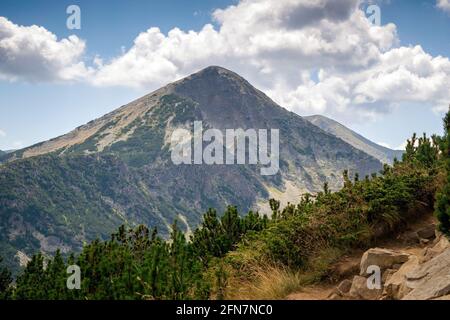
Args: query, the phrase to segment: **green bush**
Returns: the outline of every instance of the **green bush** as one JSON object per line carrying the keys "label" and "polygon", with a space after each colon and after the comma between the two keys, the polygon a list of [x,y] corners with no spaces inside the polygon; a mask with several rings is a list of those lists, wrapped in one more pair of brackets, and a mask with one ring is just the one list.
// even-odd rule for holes
{"label": "green bush", "polygon": [[444,125],[445,133],[444,137],[440,141],[440,145],[445,168],[446,175],[446,179],[445,184],[441,191],[437,195],[436,207],[435,212],[438,219],[440,223],[439,229],[446,234],[450,234],[450,133],[450,110],[446,115],[444,119]]}

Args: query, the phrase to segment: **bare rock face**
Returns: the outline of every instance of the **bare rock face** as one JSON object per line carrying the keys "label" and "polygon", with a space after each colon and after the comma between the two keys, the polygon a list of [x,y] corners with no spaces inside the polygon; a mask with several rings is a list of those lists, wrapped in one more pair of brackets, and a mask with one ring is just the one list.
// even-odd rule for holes
{"label": "bare rock face", "polygon": [[450,247],[444,251],[444,252],[423,264],[418,266],[408,273],[406,275],[405,285],[409,288],[413,290],[403,298],[405,300],[427,300],[450,294]]}
{"label": "bare rock face", "polygon": [[17,252],[15,256],[18,261],[19,261],[19,265],[22,267],[26,267],[27,265],[31,260],[25,253],[21,251],[17,251]]}
{"label": "bare rock face", "polygon": [[402,300],[428,300],[446,295],[450,293],[450,275],[443,276],[434,276],[425,283],[415,289],[405,296]]}
{"label": "bare rock face", "polygon": [[[445,296],[450,293],[450,242],[445,236],[438,234],[433,246],[425,248],[420,256],[411,255],[409,259],[399,270],[386,280],[384,284],[383,299],[390,299],[419,300],[427,300]],[[429,237],[434,238],[430,228],[424,228],[423,230],[427,229],[429,231],[423,233],[417,232],[420,237]]]}
{"label": "bare rock face", "polygon": [[409,254],[398,252],[392,250],[379,248],[372,248],[365,252],[362,257],[360,265],[360,276],[366,275],[368,267],[372,265],[378,266],[383,271],[397,264],[402,264],[409,260]]}
{"label": "bare rock face", "polygon": [[428,280],[434,275],[438,274],[442,271],[444,271],[450,267],[450,247],[441,254],[436,257],[425,263],[420,265],[406,275],[406,279],[409,283],[411,288],[415,288],[424,283]]}

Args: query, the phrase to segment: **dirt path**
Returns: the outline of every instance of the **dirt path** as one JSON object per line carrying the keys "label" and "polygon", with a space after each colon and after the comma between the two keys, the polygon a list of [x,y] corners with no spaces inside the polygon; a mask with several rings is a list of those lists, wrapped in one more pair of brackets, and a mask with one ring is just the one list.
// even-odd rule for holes
{"label": "dirt path", "polygon": [[331,293],[335,287],[335,285],[331,284],[327,285],[319,285],[310,287],[306,287],[299,292],[291,294],[285,299],[289,300],[326,300],[327,298]]}

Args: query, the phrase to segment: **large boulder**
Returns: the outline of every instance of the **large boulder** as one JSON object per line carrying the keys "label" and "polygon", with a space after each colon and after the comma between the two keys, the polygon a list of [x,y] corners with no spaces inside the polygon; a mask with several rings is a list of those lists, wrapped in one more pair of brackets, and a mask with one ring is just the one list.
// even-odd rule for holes
{"label": "large boulder", "polygon": [[355,276],[353,279],[351,289],[350,287],[349,295],[350,297],[355,299],[372,300],[376,300],[380,298],[382,293],[382,289],[369,289],[366,278],[361,276]]}
{"label": "large boulder", "polygon": [[387,269],[392,267],[393,265],[405,263],[408,259],[410,255],[406,253],[399,252],[387,249],[377,248],[373,248],[366,251],[363,255],[360,264],[360,275],[363,276],[367,274],[367,270],[369,266],[374,265],[379,267],[382,272]]}

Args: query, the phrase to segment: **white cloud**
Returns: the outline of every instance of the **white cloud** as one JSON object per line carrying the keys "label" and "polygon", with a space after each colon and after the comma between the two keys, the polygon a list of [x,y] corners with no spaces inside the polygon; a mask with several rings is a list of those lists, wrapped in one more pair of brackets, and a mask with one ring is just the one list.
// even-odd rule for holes
{"label": "white cloud", "polygon": [[352,120],[372,118],[389,110],[398,103],[409,101],[428,103],[436,110],[444,110],[450,98],[450,63],[448,58],[430,56],[420,47],[399,47],[395,24],[376,26],[370,23],[360,8],[361,3],[356,0],[335,1],[329,0],[242,0],[236,5],[214,11],[213,17],[218,23],[218,28],[208,25],[198,32],[173,29],[166,35],[156,28],[151,28],[138,36],[129,50],[119,57],[105,64],[94,79],[95,85],[126,85],[153,88],[191,73],[208,65],[220,65],[237,71],[283,106],[300,114],[322,113]]}
{"label": "white cloud", "polygon": [[415,47],[403,47],[390,50],[382,55],[379,64],[375,66],[366,72],[365,79],[359,81],[355,88],[355,93],[362,103],[370,103],[374,102],[383,103],[417,102],[426,103],[431,103],[436,110],[446,110],[450,101],[450,62],[448,58],[439,57],[433,57],[425,52],[419,45]]}
{"label": "white cloud", "polygon": [[85,49],[85,42],[73,34],[66,39],[58,40],[56,36],[44,28],[35,25],[29,26],[20,26],[13,23],[4,17],[0,17],[0,79],[12,80],[45,81],[83,79],[88,71],[81,59]]}
{"label": "white cloud", "polygon": [[[371,24],[366,17],[363,7],[368,1],[352,0],[241,0],[238,4],[214,11],[212,16],[218,27],[208,24],[198,31],[185,31],[175,28],[165,34],[153,26],[136,37],[132,46],[110,61],[95,57],[91,68],[87,68],[80,60],[84,50],[84,42],[76,37],[57,41],[54,35],[42,28],[13,26],[15,33],[28,40],[24,43],[42,43],[35,39],[43,38],[42,42],[53,48],[50,52],[68,51],[66,58],[49,57],[37,49],[38,62],[50,67],[58,79],[81,79],[97,86],[127,86],[154,89],[210,65],[219,65],[236,71],[265,92],[281,105],[300,114],[322,113],[343,120],[355,121],[379,116],[403,102],[419,102],[428,104],[435,110],[445,110],[450,100],[450,60],[445,57],[434,57],[426,53],[420,46],[410,47],[400,47],[395,24],[378,26]],[[12,74],[30,73],[17,68]],[[5,38],[0,31],[0,39]],[[27,38],[23,33],[31,34]],[[41,37],[33,36],[42,33]]]}
{"label": "white cloud", "polygon": [[5,137],[6,136],[6,132],[1,129],[0,130],[0,137]]}
{"label": "white cloud", "polygon": [[[340,72],[345,74],[365,69],[378,61],[383,50],[392,47],[397,41],[395,25],[391,24],[381,27],[371,25],[358,7],[358,0],[344,0],[337,5],[335,1],[311,0],[307,1],[243,0],[238,5],[215,11],[212,15],[219,25],[218,30],[208,24],[198,32],[191,31],[186,32],[176,28],[165,35],[156,28],[151,28],[137,37],[132,48],[103,67],[94,79],[95,85],[129,85],[153,88],[193,72],[208,65],[222,65],[238,72],[260,88],[266,91],[278,102],[291,109],[301,111],[327,111],[330,107],[330,100],[335,99],[336,103],[350,103],[343,79],[334,77],[326,83],[320,84],[309,93],[310,83],[303,83],[306,74],[318,68],[326,69],[329,73]],[[338,85],[337,92],[326,92],[332,85]],[[312,97],[305,97],[306,93]]]}
{"label": "white cloud", "polygon": [[436,2],[437,7],[450,14],[450,0],[437,0],[437,4]]}
{"label": "white cloud", "polygon": [[[378,60],[381,50],[391,47],[396,41],[396,30],[393,24],[381,27],[372,26],[358,8],[358,0],[343,0],[338,3],[330,0],[287,0],[283,1],[269,0],[243,0],[238,5],[214,11],[213,16],[220,26],[217,30],[210,24],[204,26],[199,32],[190,31],[186,32],[176,28],[165,35],[157,28],[151,28],[137,37],[132,48],[124,54],[105,65],[94,80],[97,85],[114,85],[153,86],[190,73],[211,64],[225,66],[244,74],[250,81],[254,80],[267,89],[275,82],[289,85],[292,91],[300,81],[300,71],[313,68],[324,67],[345,71],[366,68]],[[261,75],[268,79],[263,81]]]}

